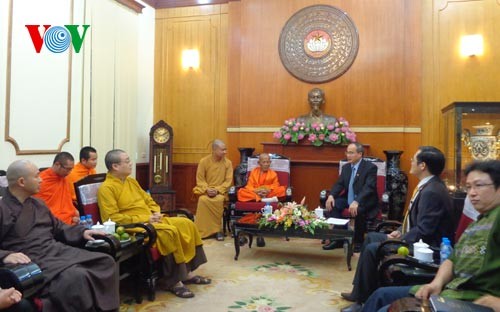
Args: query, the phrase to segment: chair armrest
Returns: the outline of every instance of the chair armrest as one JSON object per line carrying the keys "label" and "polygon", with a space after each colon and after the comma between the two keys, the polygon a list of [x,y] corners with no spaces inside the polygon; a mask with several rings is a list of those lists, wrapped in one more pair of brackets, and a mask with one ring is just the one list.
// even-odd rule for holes
{"label": "chair armrest", "polygon": [[[394,220],[385,220],[387,221],[380,222],[377,226],[375,230],[377,232],[382,232],[382,229],[385,229],[390,228],[395,229],[399,228],[402,224],[401,222]],[[386,232],[385,230],[384,232]]]}
{"label": "chair armrest", "polygon": [[176,209],[167,211],[164,213],[168,214],[169,217],[176,217],[180,215],[185,217],[193,221],[194,221],[194,216],[191,211],[188,210],[183,208],[179,208],[181,209]]}
{"label": "chair armrest", "polygon": [[22,293],[24,298],[27,298],[38,292],[42,287],[44,278],[43,273],[37,264],[32,262],[25,264],[3,264],[0,268],[0,288],[8,288],[13,287]]}
{"label": "chair armrest", "polygon": [[383,242],[381,242],[377,249],[376,254],[377,258],[379,261],[383,261],[388,255],[392,254],[396,254],[398,248],[403,246],[408,248],[409,250],[411,245],[404,241],[390,239]]}
{"label": "chair armrest", "polygon": [[141,228],[145,230],[145,232],[141,234],[145,236],[144,243],[143,242],[144,246],[149,248],[153,246],[157,239],[157,235],[156,230],[152,224],[148,223],[130,223],[132,224],[119,225],[122,226],[126,229],[135,228]]}
{"label": "chair armrest", "polygon": [[[379,281],[383,281],[385,277],[385,272],[390,266],[397,265],[406,266],[404,267],[419,269],[424,270],[423,274],[435,273],[439,270],[439,265],[432,263],[423,262],[416,259],[412,257],[399,255],[395,254],[397,255],[392,255],[385,258],[381,263],[379,267]],[[419,274],[416,271],[415,274]]]}
{"label": "chair armrest", "polygon": [[237,190],[235,186],[231,186],[228,191],[228,195],[229,201],[233,203],[237,201]]}

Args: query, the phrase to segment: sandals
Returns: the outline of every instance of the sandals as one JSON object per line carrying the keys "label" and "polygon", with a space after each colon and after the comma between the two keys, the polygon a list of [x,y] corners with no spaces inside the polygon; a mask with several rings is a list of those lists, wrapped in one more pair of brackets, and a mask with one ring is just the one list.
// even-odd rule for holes
{"label": "sandals", "polygon": [[169,289],[168,290],[176,296],[182,298],[192,298],[194,297],[194,293],[190,291],[187,287],[183,286],[176,286]]}
{"label": "sandals", "polygon": [[211,279],[207,278],[197,275],[195,275],[195,276],[187,280],[183,281],[183,284],[192,284],[203,285],[207,285],[211,283]]}

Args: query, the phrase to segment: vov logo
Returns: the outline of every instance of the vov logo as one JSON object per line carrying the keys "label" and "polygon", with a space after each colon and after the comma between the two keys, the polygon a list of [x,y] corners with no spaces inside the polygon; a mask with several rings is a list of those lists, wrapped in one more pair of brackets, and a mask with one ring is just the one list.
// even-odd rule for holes
{"label": "vov logo", "polygon": [[80,25],[84,28],[81,37],[78,31],[79,25],[69,25],[59,26],[43,25],[44,29],[42,36],[39,31],[40,25],[25,25],[28,30],[35,49],[36,53],[40,53],[42,46],[44,43],[48,50],[54,53],[61,53],[67,50],[71,42],[76,53],[79,53],[88,28],[91,26],[89,25]]}

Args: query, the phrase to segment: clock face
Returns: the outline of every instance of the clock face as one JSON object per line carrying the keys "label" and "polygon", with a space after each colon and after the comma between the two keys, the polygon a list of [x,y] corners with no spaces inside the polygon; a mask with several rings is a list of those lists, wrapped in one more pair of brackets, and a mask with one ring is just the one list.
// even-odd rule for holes
{"label": "clock face", "polygon": [[159,127],[154,131],[153,136],[154,141],[158,143],[164,143],[168,141],[170,137],[170,133],[167,129],[163,127]]}

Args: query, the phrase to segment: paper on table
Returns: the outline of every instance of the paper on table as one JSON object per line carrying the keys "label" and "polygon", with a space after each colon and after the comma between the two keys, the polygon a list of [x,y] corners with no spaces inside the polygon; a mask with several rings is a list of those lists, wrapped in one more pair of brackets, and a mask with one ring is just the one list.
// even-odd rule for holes
{"label": "paper on table", "polygon": [[325,221],[329,224],[338,225],[346,225],[349,221],[349,219],[332,218],[329,218]]}
{"label": "paper on table", "polygon": [[274,197],[268,198],[263,198],[260,200],[264,203],[267,203],[278,202],[278,199],[275,195]]}

